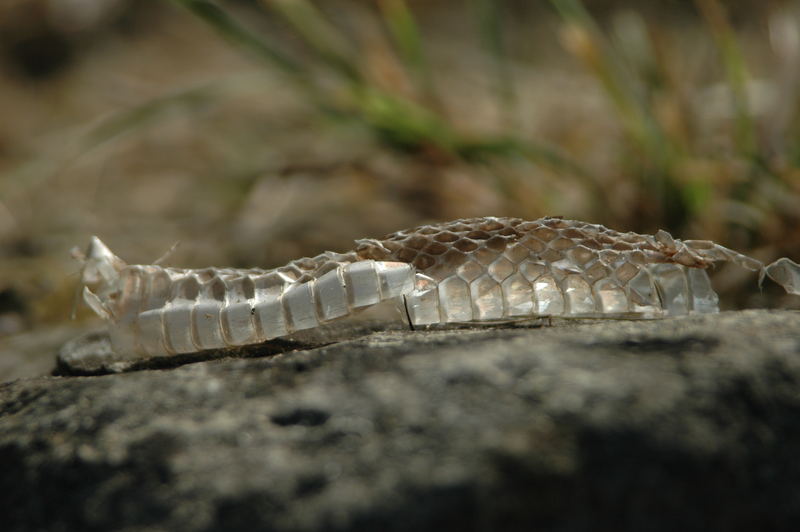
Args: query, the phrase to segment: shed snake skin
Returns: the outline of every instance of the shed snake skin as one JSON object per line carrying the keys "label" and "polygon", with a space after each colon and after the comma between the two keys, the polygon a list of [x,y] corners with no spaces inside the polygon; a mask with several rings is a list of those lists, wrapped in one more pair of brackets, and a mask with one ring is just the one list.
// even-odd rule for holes
{"label": "shed snake skin", "polygon": [[584,318],[658,318],[688,314],[718,312],[718,298],[709,281],[706,268],[716,261],[729,261],[773,279],[790,293],[800,295],[800,266],[785,257],[765,267],[761,262],[709,241],[675,239],[663,230],[654,235],[618,232],[599,225],[553,217],[530,221],[513,218],[488,217],[459,220],[400,231],[379,239],[357,240],[355,250],[345,253],[327,252],[270,270],[217,268],[183,269],[153,265],[127,265],[94,236],[83,257],[82,283],[84,300],[96,313],[108,321],[112,346],[117,353],[140,357],[157,357],[260,343],[337,320],[384,301],[394,301],[402,306],[410,324],[421,326],[446,323],[505,321],[553,316]]}

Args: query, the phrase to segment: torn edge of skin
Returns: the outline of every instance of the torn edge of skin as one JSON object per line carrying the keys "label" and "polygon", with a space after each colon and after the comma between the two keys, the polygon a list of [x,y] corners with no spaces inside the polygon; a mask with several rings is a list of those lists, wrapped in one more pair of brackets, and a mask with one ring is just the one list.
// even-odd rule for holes
{"label": "torn edge of skin", "polygon": [[776,283],[783,287],[786,292],[793,295],[800,295],[800,264],[796,263],[789,258],[783,257],[764,267],[761,272],[759,278],[759,286],[761,283],[765,274],[771,278]]}

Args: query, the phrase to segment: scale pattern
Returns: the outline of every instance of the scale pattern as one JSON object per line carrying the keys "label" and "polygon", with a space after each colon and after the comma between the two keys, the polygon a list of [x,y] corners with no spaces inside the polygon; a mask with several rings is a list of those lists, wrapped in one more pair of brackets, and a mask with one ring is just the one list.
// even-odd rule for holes
{"label": "scale pattern", "polygon": [[380,240],[361,240],[356,251],[361,258],[409,262],[431,280],[410,297],[408,306],[413,322],[419,324],[497,320],[530,316],[606,316],[657,317],[695,312],[717,312],[719,300],[710,285],[704,268],[707,264],[703,257],[689,251],[678,255],[680,243],[663,232],[660,237],[618,232],[598,225],[558,218],[548,218],[527,222],[517,218],[476,218],[400,231]]}
{"label": "scale pattern", "polygon": [[109,251],[99,240],[95,239],[90,246],[84,271],[84,298],[96,312],[109,319],[112,345],[117,352],[143,356],[163,356],[254,344],[315,327],[388,299],[395,299],[414,290],[414,267],[404,263],[358,260],[354,253],[342,254],[327,252],[316,257],[300,259],[273,270],[251,269],[207,268],[198,270],[169,268],[153,265],[126,265]]}
{"label": "scale pattern", "polygon": [[617,232],[599,225],[550,217],[528,222],[517,218],[487,217],[461,220],[396,232],[381,239],[358,240],[356,249],[346,253],[326,252],[315,257],[299,259],[273,270],[212,268],[193,270],[147,265],[127,265],[95,237],[83,258],[84,299],[95,311],[109,321],[112,344],[117,352],[146,356],[162,356],[258,343],[341,319],[386,300],[401,304],[410,322],[417,325],[508,320],[547,316],[657,318],[684,314],[718,312],[718,298],[710,284],[705,268],[717,261],[729,261],[772,278],[790,293],[800,294],[800,266],[785,257],[766,267],[760,262],[709,241],[675,239],[663,230],[653,235]]}

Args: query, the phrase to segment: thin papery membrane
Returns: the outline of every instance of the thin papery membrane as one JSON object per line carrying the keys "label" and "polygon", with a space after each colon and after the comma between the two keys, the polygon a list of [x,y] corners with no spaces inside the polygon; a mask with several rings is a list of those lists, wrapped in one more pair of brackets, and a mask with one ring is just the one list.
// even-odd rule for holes
{"label": "thin papery membrane", "polygon": [[787,293],[795,295],[800,295],[800,265],[789,259],[784,257],[779,259],[763,268],[760,277],[760,282],[763,278],[765,272],[773,281],[782,286]]}
{"label": "thin papery membrane", "polygon": [[761,286],[766,275],[788,293],[794,295],[800,295],[800,265],[786,257],[780,258],[766,266],[760,261],[709,241],[687,240],[682,243],[698,256],[715,261],[725,261],[732,262],[745,269],[759,272],[759,286]]}

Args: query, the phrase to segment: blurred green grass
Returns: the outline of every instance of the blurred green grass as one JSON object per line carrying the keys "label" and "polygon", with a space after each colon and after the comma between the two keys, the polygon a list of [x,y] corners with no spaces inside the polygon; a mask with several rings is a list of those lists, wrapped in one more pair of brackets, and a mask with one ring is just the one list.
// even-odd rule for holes
{"label": "blurred green grass", "polygon": [[[785,203],[773,204],[759,191],[758,180],[774,179],[780,189],[797,199],[796,191],[775,160],[787,159],[779,154],[766,154],[759,143],[757,125],[749,108],[747,90],[750,79],[742,52],[723,3],[718,0],[696,0],[697,8],[705,22],[724,74],[722,88],[729,97],[733,123],[730,133],[732,154],[703,153],[694,148],[700,143],[687,128],[674,128],[667,120],[690,124],[694,116],[665,117],[658,114],[662,107],[671,105],[673,113],[695,114],[671,75],[670,51],[662,46],[656,55],[658,28],[633,12],[626,13],[626,25],[618,28],[617,43],[610,39],[580,0],[551,0],[551,4],[562,20],[561,35],[564,46],[587,68],[612,105],[628,141],[622,149],[634,151],[626,178],[634,180],[640,205],[637,224],[648,228],[665,227],[681,232],[694,222],[712,217],[726,224],[743,226],[754,235],[760,233],[758,225],[710,207],[731,200],[797,220],[797,209],[782,213]],[[301,90],[325,112],[363,124],[388,148],[416,154],[433,152],[472,163],[491,163],[495,158],[523,157],[540,166],[544,166],[590,190],[597,211],[606,204],[600,177],[587,171],[572,157],[536,139],[518,135],[514,129],[515,91],[509,54],[504,42],[502,1],[472,0],[477,32],[491,63],[485,75],[493,81],[495,105],[507,114],[506,131],[495,135],[477,135],[459,130],[439,109],[425,54],[425,46],[412,11],[404,0],[379,1],[386,31],[392,39],[396,56],[383,59],[401,67],[404,83],[392,87],[365,75],[356,42],[334,25],[310,0],[264,0],[265,9],[282,15],[312,54],[305,62],[289,59],[274,44],[239,25],[221,7],[206,0],[174,0],[208,23],[238,46],[291,75]],[[715,187],[710,175],[686,175],[698,158],[739,182],[732,189]],[[331,100],[315,84],[315,72],[324,68],[334,74],[347,94]],[[729,157],[744,165],[743,176],[731,175]],[[797,102],[797,86],[780,88],[796,92],[783,99]],[[513,195],[515,191],[501,188],[499,192]],[[411,91],[401,90],[410,83]],[[797,16],[789,11],[784,17]]]}
{"label": "blurred green grass", "polygon": [[[3,89],[20,110],[0,132],[0,288],[25,294],[30,327],[67,316],[72,285],[65,250],[96,232],[134,263],[151,261],[178,239],[185,243],[174,259],[182,265],[272,266],[325,249],[346,249],[353,238],[379,235],[409,225],[461,216],[492,215],[578,217],[620,229],[652,232],[662,227],[681,237],[712,239],[767,260],[800,254],[800,7],[779,1],[763,9],[743,3],[734,13],[720,0],[684,2],[670,15],[662,4],[555,0],[535,4],[496,0],[471,0],[467,9],[452,9],[453,2],[264,0],[256,1],[172,0],[150,10],[136,33],[106,39],[69,73],[35,86],[17,81]],[[764,304],[750,278],[724,271],[719,284],[740,305]],[[45,101],[56,111],[25,132],[24,125]],[[119,102],[109,95],[109,83],[123,86]],[[139,69],[126,77],[125,64]]]}

